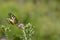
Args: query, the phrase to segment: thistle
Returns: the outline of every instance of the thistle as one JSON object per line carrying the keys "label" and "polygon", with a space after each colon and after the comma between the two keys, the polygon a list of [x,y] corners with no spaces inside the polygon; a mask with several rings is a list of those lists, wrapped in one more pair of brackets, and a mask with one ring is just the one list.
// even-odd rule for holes
{"label": "thistle", "polygon": [[26,34],[27,40],[32,40],[32,36],[34,33],[33,27],[31,23],[27,23],[29,24],[26,24],[25,28],[25,32]]}
{"label": "thistle", "polygon": [[0,40],[8,40],[4,37],[2,37]]}
{"label": "thistle", "polygon": [[8,38],[8,33],[6,33],[11,31],[10,27],[7,27],[4,25],[1,26],[2,38],[1,36],[0,40],[7,40]]}
{"label": "thistle", "polygon": [[[31,23],[26,24],[25,26],[22,24],[18,25],[20,26],[17,26],[22,28],[23,36],[23,40],[32,40],[32,36],[34,33],[33,27]],[[21,26],[21,25],[22,25],[23,26]]]}

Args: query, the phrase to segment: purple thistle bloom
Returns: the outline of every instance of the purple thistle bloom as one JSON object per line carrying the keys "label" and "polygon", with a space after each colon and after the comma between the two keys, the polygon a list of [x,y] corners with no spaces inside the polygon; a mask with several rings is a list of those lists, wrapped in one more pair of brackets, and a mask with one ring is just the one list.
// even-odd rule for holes
{"label": "purple thistle bloom", "polygon": [[21,23],[17,26],[20,28],[23,28],[24,26],[25,25]]}
{"label": "purple thistle bloom", "polygon": [[8,40],[4,37],[2,37],[0,40]]}

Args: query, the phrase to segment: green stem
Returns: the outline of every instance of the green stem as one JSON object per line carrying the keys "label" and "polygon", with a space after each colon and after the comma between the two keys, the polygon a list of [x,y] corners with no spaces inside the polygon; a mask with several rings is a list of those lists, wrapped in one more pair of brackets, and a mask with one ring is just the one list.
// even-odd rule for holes
{"label": "green stem", "polygon": [[25,40],[27,40],[26,33],[25,32],[25,28],[23,28],[23,32]]}

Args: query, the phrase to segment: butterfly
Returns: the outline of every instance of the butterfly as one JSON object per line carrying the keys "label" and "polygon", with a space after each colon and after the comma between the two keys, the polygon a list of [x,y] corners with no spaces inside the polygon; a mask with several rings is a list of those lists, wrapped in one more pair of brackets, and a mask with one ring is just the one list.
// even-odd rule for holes
{"label": "butterfly", "polygon": [[8,13],[8,22],[12,24],[13,24],[13,25],[18,23],[18,19],[15,17],[16,16],[11,13]]}

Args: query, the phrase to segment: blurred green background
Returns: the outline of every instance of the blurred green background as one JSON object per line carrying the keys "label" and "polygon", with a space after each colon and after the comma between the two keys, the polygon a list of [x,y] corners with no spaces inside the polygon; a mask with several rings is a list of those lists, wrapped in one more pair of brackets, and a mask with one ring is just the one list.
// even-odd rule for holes
{"label": "blurred green background", "polygon": [[[32,38],[34,40],[60,40],[60,0],[0,0],[0,25],[4,24],[5,26],[5,24],[9,26],[10,24],[7,23],[6,20],[8,16],[8,13],[12,13],[16,16],[20,23],[21,22],[22,22],[26,24],[26,23],[30,22],[35,26],[34,30],[35,32]],[[17,30],[16,28],[15,32]],[[1,32],[0,34],[1,36]],[[18,30],[18,32],[19,32],[19,31]],[[10,35],[11,35],[11,34],[10,33]]]}

